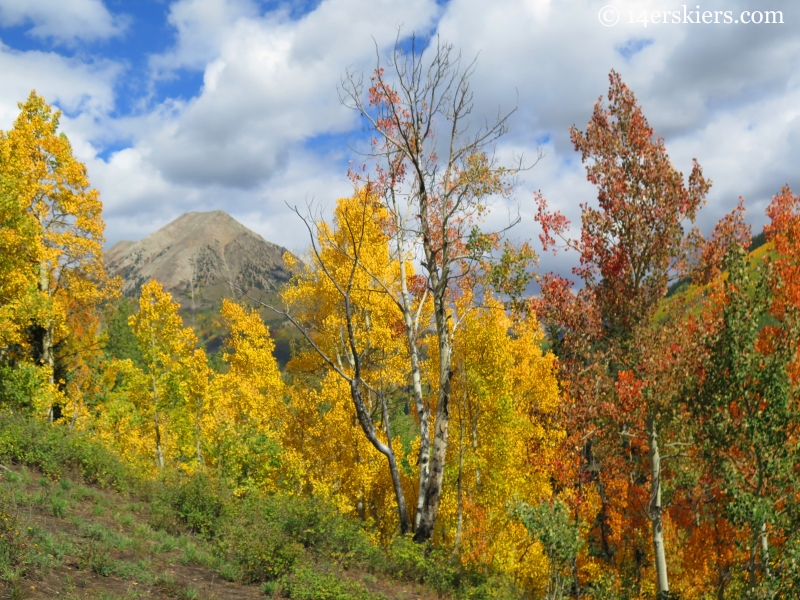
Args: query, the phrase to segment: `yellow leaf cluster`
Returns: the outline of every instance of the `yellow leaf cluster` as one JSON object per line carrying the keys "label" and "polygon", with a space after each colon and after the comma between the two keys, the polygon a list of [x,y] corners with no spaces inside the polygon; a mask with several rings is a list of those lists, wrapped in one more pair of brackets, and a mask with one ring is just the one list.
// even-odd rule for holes
{"label": "yellow leaf cluster", "polygon": [[552,460],[563,431],[551,422],[559,403],[559,390],[555,374],[553,354],[543,353],[540,347],[542,336],[538,322],[532,316],[520,322],[513,322],[496,299],[489,297],[477,308],[470,292],[466,291],[456,304],[463,316],[454,331],[454,371],[450,410],[450,439],[444,489],[437,533],[440,543],[453,544],[460,537],[458,550],[464,562],[506,571],[527,584],[542,579],[547,567],[547,561],[509,510],[516,500],[536,504],[551,495],[550,481]]}
{"label": "yellow leaf cluster", "polygon": [[[297,276],[282,291],[284,303],[313,338],[315,344],[345,373],[353,374],[352,351],[348,343],[347,323],[341,290],[350,287],[353,335],[361,358],[361,376],[373,390],[381,390],[395,409],[407,405],[408,351],[402,327],[402,316],[391,295],[399,290],[399,263],[390,256],[387,237],[382,227],[388,216],[376,200],[363,191],[350,198],[339,199],[334,212],[333,228],[324,222],[318,224],[317,249]],[[373,521],[382,533],[391,533],[398,525],[394,494],[385,458],[367,440],[360,429],[348,386],[311,347],[301,345],[286,368],[292,378],[290,424],[286,431],[285,443],[303,457],[304,488],[332,497],[343,511]],[[367,392],[365,400],[375,421],[381,422],[379,400],[374,392]],[[402,472],[403,486],[409,494],[413,492],[413,478],[410,468]],[[399,440],[393,440],[394,450],[400,462],[412,448],[404,448]],[[378,437],[385,443],[386,435],[379,430]],[[410,425],[412,417],[405,415]]]}
{"label": "yellow leaf cluster", "polygon": [[284,401],[284,385],[276,362],[273,355],[274,343],[258,312],[226,299],[223,303],[221,314],[229,332],[223,357],[230,367],[227,373],[216,376],[211,385],[209,396],[209,409],[204,413],[203,422],[211,467],[222,473],[242,492],[249,488],[265,490],[274,489],[284,467],[289,473],[293,469],[284,461],[291,458],[281,451],[280,441],[286,422],[286,405]]}
{"label": "yellow leaf cluster", "polygon": [[[67,136],[58,133],[60,112],[52,110],[40,96],[32,91],[9,132],[0,132],[0,301],[0,349],[16,346],[20,355],[31,354],[26,337],[21,334],[34,324],[42,332],[34,358],[50,371],[51,384],[58,383],[61,392],[65,388],[62,382],[53,382],[54,363],[53,348],[60,348],[64,356],[73,356],[63,351],[65,341],[73,332],[75,322],[92,318],[84,313],[91,313],[103,301],[118,294],[120,281],[108,281],[103,267],[102,250],[104,224],[101,216],[102,208],[97,191],[90,188],[85,166],[74,158]],[[97,332],[84,327],[81,333],[86,336]],[[60,365],[61,372],[69,367]]]}
{"label": "yellow leaf cluster", "polygon": [[[553,422],[560,400],[553,355],[541,351],[542,332],[534,317],[513,322],[497,299],[486,297],[480,305],[468,289],[455,302],[455,313],[463,315],[454,330],[454,371],[450,410],[450,438],[443,496],[435,536],[436,543],[457,548],[463,562],[502,570],[526,582],[542,578],[548,563],[508,508],[514,500],[536,503],[549,496],[553,454],[563,433]],[[309,331],[315,345],[344,371],[352,372],[341,289],[352,279],[351,307],[354,336],[363,360],[364,377],[372,389],[385,393],[393,402],[394,448],[403,467],[401,478],[407,498],[416,497],[418,436],[409,394],[408,349],[400,310],[392,297],[398,291],[399,265],[389,252],[384,213],[363,191],[338,201],[332,225],[317,223],[318,245],[300,272],[282,294],[291,314]],[[347,383],[308,344],[300,347],[287,367],[292,378],[290,423],[284,440],[302,457],[306,490],[334,497],[342,510],[373,523],[384,537],[396,530],[397,520],[392,486],[385,460],[369,443],[359,428]],[[421,335],[426,400],[435,411],[438,360],[433,335]],[[366,394],[369,407],[380,422],[378,399]],[[423,307],[423,324],[430,315],[429,303]],[[356,250],[360,262],[353,269]],[[402,444],[397,433],[404,427]]]}

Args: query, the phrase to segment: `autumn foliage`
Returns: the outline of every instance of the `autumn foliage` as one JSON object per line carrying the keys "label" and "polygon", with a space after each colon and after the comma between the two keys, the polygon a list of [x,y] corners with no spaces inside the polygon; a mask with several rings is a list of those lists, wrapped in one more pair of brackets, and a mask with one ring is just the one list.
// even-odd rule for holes
{"label": "autumn foliage", "polygon": [[[560,274],[533,273],[536,256],[528,242],[514,244],[499,232],[481,230],[493,198],[510,197],[521,165],[501,166],[488,147],[507,130],[506,116],[466,142],[453,133],[451,155],[440,158],[433,140],[442,122],[458,131],[472,107],[465,69],[447,45],[438,45],[428,80],[418,54],[395,50],[391,74],[379,66],[365,90],[357,77],[345,78],[345,99],[369,121],[374,169],[352,169],[353,195],[337,200],[330,216],[305,215],[310,245],[305,255],[284,257],[293,275],[268,305],[242,294],[224,300],[213,317],[224,332],[221,349],[205,348],[168,291],[157,281],[143,282],[136,299],[119,299],[119,284],[104,272],[102,204],[65,136],[58,132],[59,114],[32,92],[10,131],[0,133],[0,406],[53,427],[79,431],[116,454],[138,476],[157,485],[195,476],[223,495],[211,502],[253,510],[265,496],[336,507],[394,562],[386,573],[431,585],[453,598],[793,598],[800,586],[800,199],[787,185],[767,207],[766,245],[751,252],[744,199],[704,237],[693,224],[711,186],[696,159],[680,173],[619,73],[610,73],[608,96],[599,98],[584,131],[573,126],[569,135],[598,197],[581,206],[580,232],[571,236],[571,223],[538,192],[533,199],[543,250],[573,253],[575,282]],[[271,308],[296,330],[290,361],[282,371],[274,358],[275,342],[261,314]],[[277,561],[271,556],[259,569],[276,577]],[[262,543],[243,529],[241,544]],[[437,100],[445,79],[447,106]]]}

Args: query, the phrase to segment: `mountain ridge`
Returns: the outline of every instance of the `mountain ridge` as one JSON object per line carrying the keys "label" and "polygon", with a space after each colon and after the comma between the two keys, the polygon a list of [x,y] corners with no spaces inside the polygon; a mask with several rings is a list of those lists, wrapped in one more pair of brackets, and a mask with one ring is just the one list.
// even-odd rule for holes
{"label": "mountain ridge", "polygon": [[241,295],[233,286],[253,295],[269,294],[274,287],[291,278],[282,258],[288,249],[266,240],[220,209],[206,212],[187,212],[138,241],[121,240],[105,252],[105,265],[109,274],[123,278],[122,294],[131,297],[137,296],[143,284],[152,279],[158,280],[185,309],[204,310],[216,306],[222,298]]}

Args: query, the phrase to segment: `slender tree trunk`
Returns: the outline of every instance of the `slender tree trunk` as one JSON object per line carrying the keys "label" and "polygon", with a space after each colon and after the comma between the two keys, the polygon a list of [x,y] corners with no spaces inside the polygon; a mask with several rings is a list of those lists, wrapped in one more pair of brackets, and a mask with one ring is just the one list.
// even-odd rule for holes
{"label": "slender tree trunk", "polygon": [[418,419],[420,438],[420,446],[418,455],[419,475],[417,500],[414,526],[414,530],[418,529],[428,488],[430,459],[430,428],[429,424],[430,412],[424,400],[421,383],[421,373],[417,343],[417,324],[412,313],[412,305],[408,287],[402,224],[399,208],[393,195],[392,204],[397,230],[397,254],[399,263],[402,310],[410,356],[412,388]]}
{"label": "slender tree trunk", "polygon": [[[47,367],[48,375],[48,381],[52,388],[54,384],[54,362],[53,339],[53,323],[49,320],[42,325],[41,346],[41,362]],[[39,291],[49,297],[51,296],[49,273],[49,265],[45,260],[40,263]],[[47,417],[51,424],[55,419],[55,406],[51,404],[49,407]]]}
{"label": "slender tree trunk", "polygon": [[749,581],[749,589],[754,589],[757,585],[758,580],[757,576],[758,564],[758,550],[761,549],[763,566],[763,570],[766,577],[770,577],[770,573],[768,564],[769,558],[769,554],[768,543],[766,535],[766,523],[762,523],[760,528],[754,528],[753,540],[751,546],[750,556],[748,565]]}
{"label": "slender tree trunk", "polygon": [[158,398],[156,380],[155,374],[152,375],[152,385],[154,404],[154,420],[156,444],[156,453],[158,465],[160,469],[164,469],[164,458],[161,440],[160,428],[158,410]]}
{"label": "slender tree trunk", "polygon": [[456,534],[453,551],[451,557],[451,561],[455,560],[457,554],[461,539],[463,523],[463,478],[464,446],[463,442],[464,432],[464,423],[463,418],[465,414],[461,411],[459,446],[459,461],[457,485],[457,525]]}
{"label": "slender tree trunk", "polygon": [[427,492],[430,470],[430,412],[424,401],[421,383],[421,373],[414,320],[411,314],[410,297],[407,288],[405,264],[401,259],[400,263],[401,279],[401,291],[403,299],[403,314],[410,355],[412,388],[419,423],[420,439],[420,446],[418,455],[419,475],[418,495],[415,519],[415,530],[418,528],[423,509],[425,496]]}
{"label": "slender tree trunk", "polygon": [[720,570],[718,573],[717,586],[717,594],[716,596],[717,600],[725,600],[725,593],[727,585],[727,579],[724,572]]}
{"label": "slender tree trunk", "polygon": [[388,418],[388,410],[384,398],[381,398],[388,444],[384,444],[377,438],[373,423],[364,403],[358,380],[353,378],[350,383],[351,396],[356,409],[356,414],[362,429],[371,444],[386,457],[389,467],[396,499],[401,533],[405,534],[410,532],[410,524],[408,516],[407,507],[396,461],[395,455],[391,447],[391,437]]}
{"label": "slender tree trunk", "polygon": [[[52,389],[55,383],[54,376],[54,365],[53,336],[52,323],[49,322],[45,325],[42,337],[42,361],[47,367],[48,381]],[[52,403],[48,409],[48,419],[51,424],[55,419],[56,406]]]}
{"label": "slender tree trunk", "polygon": [[431,472],[421,518],[413,540],[421,542],[431,539],[436,521],[440,501],[448,440],[449,418],[449,405],[451,392],[452,372],[451,368],[452,354],[452,347],[448,325],[446,308],[443,294],[434,293],[435,315],[437,335],[439,342],[439,388],[434,435]]}
{"label": "slender tree trunk", "polygon": [[198,398],[197,405],[196,428],[196,456],[198,468],[202,468],[203,464],[203,459],[201,451],[201,426],[202,404],[202,398]]}
{"label": "slender tree trunk", "polygon": [[755,530],[751,544],[750,555],[748,564],[749,584],[749,589],[752,590],[757,586],[757,577],[756,573],[757,565],[757,557],[759,541],[759,534],[757,530]]}
{"label": "slender tree trunk", "polygon": [[761,543],[762,559],[764,568],[764,573],[766,578],[770,578],[769,557],[769,551],[766,527],[766,523],[763,523],[761,529],[760,541]]}
{"label": "slender tree trunk", "polygon": [[661,460],[655,420],[651,417],[648,429],[648,436],[651,465],[651,490],[650,517],[652,525],[652,536],[657,579],[657,593],[665,593],[669,592],[666,555],[664,544],[661,493]]}

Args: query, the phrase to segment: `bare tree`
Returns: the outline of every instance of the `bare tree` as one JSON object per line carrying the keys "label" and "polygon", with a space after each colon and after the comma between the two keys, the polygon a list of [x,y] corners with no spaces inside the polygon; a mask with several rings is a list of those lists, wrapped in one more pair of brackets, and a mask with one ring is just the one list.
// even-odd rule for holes
{"label": "bare tree", "polygon": [[[524,167],[521,158],[511,166],[500,166],[491,147],[508,130],[508,119],[516,108],[474,128],[468,119],[473,109],[473,95],[469,84],[476,62],[464,63],[451,45],[437,40],[425,51],[412,34],[409,52],[402,51],[399,35],[388,63],[390,75],[382,68],[379,51],[376,66],[367,88],[363,74],[348,70],[341,81],[340,101],[362,116],[374,138],[367,158],[376,163],[374,178],[351,170],[353,180],[365,182],[382,200],[392,217],[393,248],[401,266],[400,291],[395,300],[402,313],[409,350],[410,376],[420,435],[419,480],[414,539],[420,543],[432,537],[441,495],[448,440],[451,383],[454,372],[452,361],[454,316],[451,298],[455,284],[473,273],[489,251],[498,247],[501,232],[482,233],[476,223],[484,216],[493,197],[511,194],[514,176]],[[405,262],[418,259],[425,277],[426,290],[433,302],[433,327],[438,348],[438,376],[434,382],[435,416],[423,392],[420,373],[421,334],[430,324],[420,322],[420,303],[410,294]],[[524,252],[514,256],[528,260],[533,256]]]}

